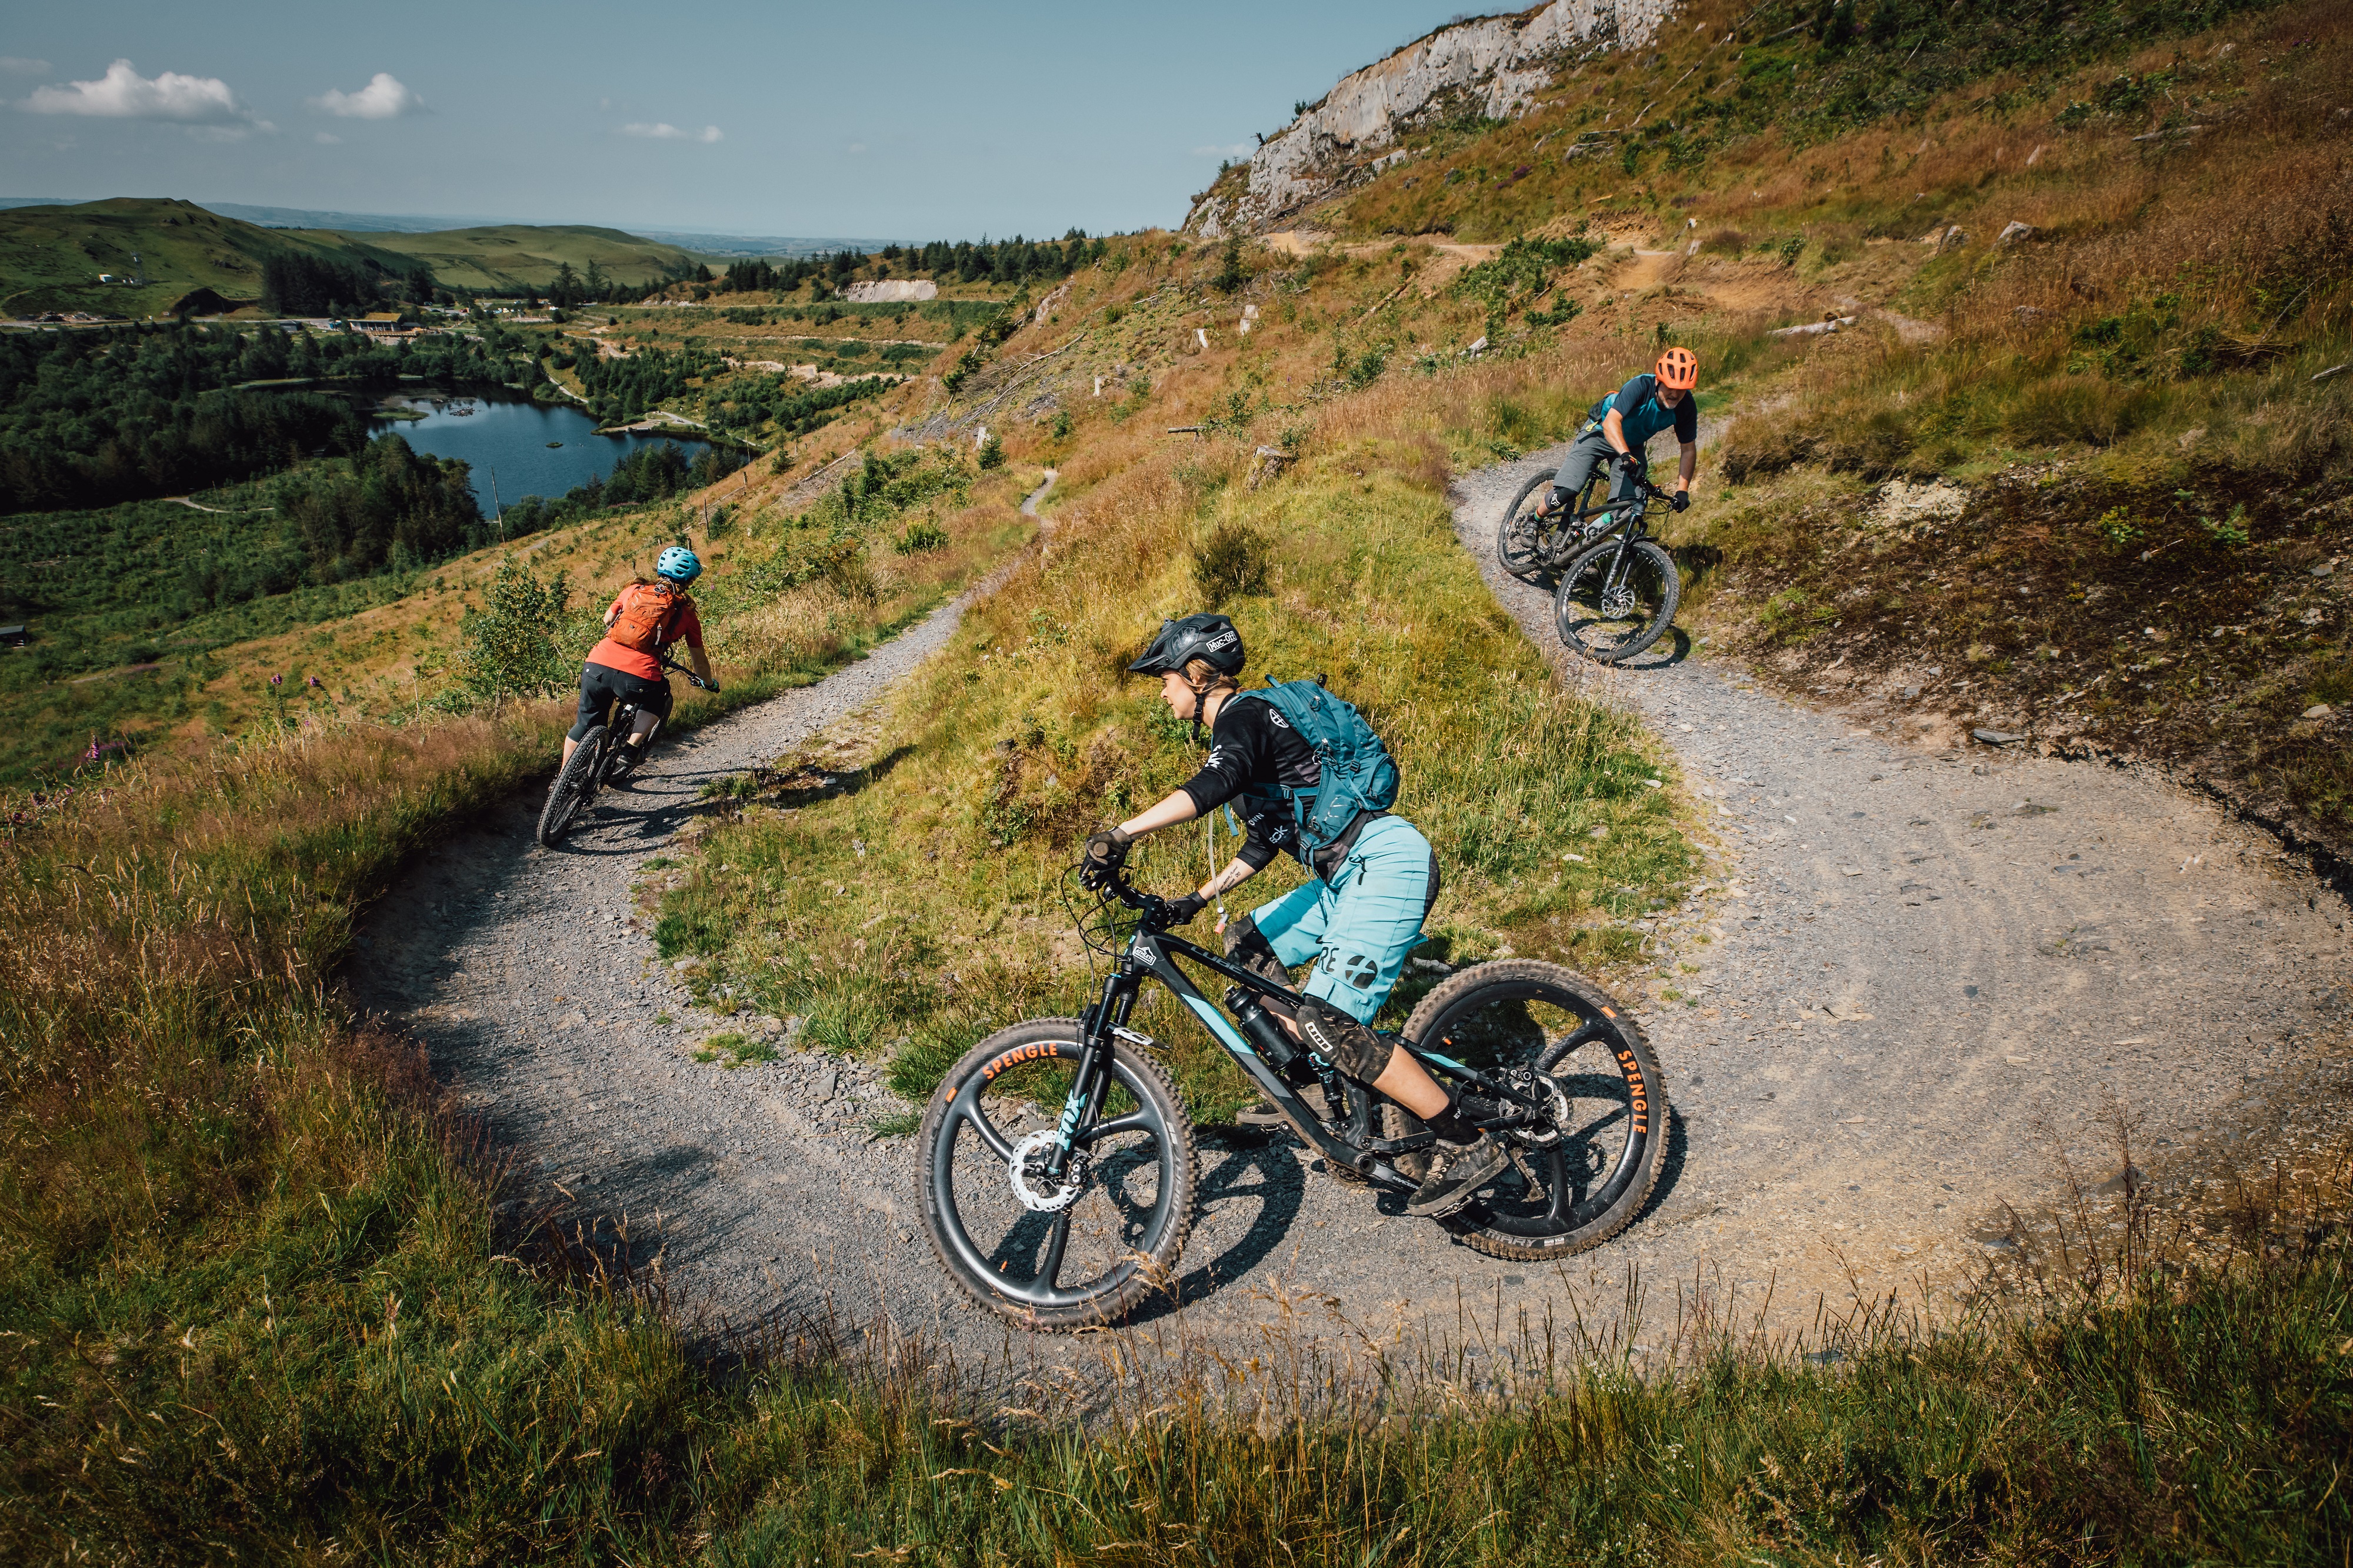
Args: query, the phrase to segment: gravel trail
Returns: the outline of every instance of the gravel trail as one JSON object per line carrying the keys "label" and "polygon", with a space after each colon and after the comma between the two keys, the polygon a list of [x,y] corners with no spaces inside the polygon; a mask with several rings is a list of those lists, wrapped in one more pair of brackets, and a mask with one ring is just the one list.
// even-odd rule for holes
{"label": "gravel trail", "polygon": [[1731,662],[1679,655],[1680,633],[1614,673],[1566,654],[1551,624],[1551,594],[1504,574],[1493,549],[1499,513],[1529,474],[1561,459],[1558,451],[1466,477],[1456,489],[1457,532],[1504,605],[1571,685],[1638,712],[1673,750],[1718,852],[1711,893],[1655,924],[1661,970],[1642,1015],[1659,1051],[1681,1142],[1664,1197],[1628,1238],[1636,1258],[1742,1285],[1845,1296],[1849,1273],[1881,1289],[1921,1273],[1947,1280],[1975,1263],[1999,1205],[2053,1199],[2062,1151],[2095,1183],[2118,1173],[2109,1141],[2095,1121],[2109,1096],[2141,1121],[2142,1161],[2160,1171],[2202,1144],[2223,1163],[2254,1152],[2283,1126],[2280,1087],[2301,1085],[2342,1104],[2348,966],[2344,901],[2263,833],[2228,819],[2212,803],[2135,772],[1967,743],[1941,720],[1905,712],[1899,694],[1860,694],[1846,712],[1793,706]]}
{"label": "gravel trail", "polygon": [[[1869,722],[1785,703],[1730,665],[1659,651],[1614,674],[1561,659],[1546,593],[1504,576],[1492,556],[1494,516],[1534,462],[1468,475],[1457,488],[1459,531],[1504,604],[1572,683],[1639,711],[1675,750],[1721,856],[1708,891],[1651,922],[1662,974],[1634,1004],[1658,1047],[1673,1114],[1668,1165],[1650,1211],[1615,1242],[1546,1273],[1483,1258],[1317,1170],[1292,1139],[1204,1139],[1199,1223],[1182,1263],[1182,1325],[1213,1340],[1249,1340],[1276,1321],[1313,1335],[1416,1325],[1460,1335],[1467,1303],[1532,1311],[1608,1300],[1627,1274],[1775,1294],[1781,1327],[1803,1326],[1814,1300],[1924,1277],[1950,1282],[1975,1263],[1998,1205],[2049,1196],[2057,1149],[2105,1176],[2106,1146],[2090,1124],[2108,1090],[2141,1117],[2153,1164],[2210,1140],[2235,1152],[2274,1133],[2268,1089],[2307,1070],[2336,1070],[2348,973],[2343,905],[2261,836],[2160,783],[2094,765],[1905,745]],[[814,1312],[890,1321],[974,1354],[1003,1347],[1005,1330],[956,1298],[923,1237],[913,1139],[874,1136],[875,1118],[903,1110],[860,1063],[797,1050],[735,1070],[695,1060],[689,1047],[721,1025],[691,1010],[633,917],[632,880],[691,815],[702,784],[767,760],[873,705],[954,633],[963,599],[838,674],[670,743],[554,854],[533,843],[537,795],[510,802],[427,856],[365,921],[350,978],[358,1001],[424,1038],[437,1066],[532,1178],[518,1205],[557,1204],[578,1224],[626,1229],[640,1266],[658,1264],[677,1302],[739,1324]]]}
{"label": "gravel trail", "polygon": [[606,791],[557,851],[540,849],[533,836],[541,793],[522,794],[433,849],[364,921],[350,979],[356,1002],[422,1038],[438,1070],[517,1161],[522,1177],[509,1205],[528,1214],[551,1207],[612,1243],[622,1231],[636,1266],[658,1269],[680,1304],[743,1324],[828,1310],[855,1321],[881,1307],[903,1322],[928,1317],[939,1291],[899,1141],[875,1142],[871,1121],[901,1108],[867,1066],[786,1047],[777,1061],[734,1069],[696,1060],[691,1047],[722,1027],[762,1033],[761,1022],[701,1015],[659,959],[632,899],[640,870],[699,812],[702,787],[788,752],[822,730],[876,703],[952,637],[965,605],[986,584],[821,681],[663,742],[627,786]]}

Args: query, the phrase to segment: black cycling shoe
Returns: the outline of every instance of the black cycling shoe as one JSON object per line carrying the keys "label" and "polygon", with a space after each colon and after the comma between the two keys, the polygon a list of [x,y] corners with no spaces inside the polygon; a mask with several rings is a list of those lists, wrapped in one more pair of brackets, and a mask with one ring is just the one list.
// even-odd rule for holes
{"label": "black cycling shoe", "polygon": [[1441,1218],[1459,1211],[1472,1201],[1478,1188],[1494,1178],[1510,1162],[1500,1139],[1483,1131],[1474,1142],[1465,1145],[1440,1140],[1435,1144],[1430,1169],[1415,1194],[1405,1204],[1406,1213],[1422,1217]]}

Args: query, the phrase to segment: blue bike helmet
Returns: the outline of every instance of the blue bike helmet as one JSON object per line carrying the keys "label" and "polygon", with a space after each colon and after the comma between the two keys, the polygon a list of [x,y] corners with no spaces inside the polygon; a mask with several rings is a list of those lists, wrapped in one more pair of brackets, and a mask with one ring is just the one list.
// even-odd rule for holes
{"label": "blue bike helmet", "polygon": [[655,569],[657,575],[681,587],[691,583],[702,571],[702,563],[691,550],[680,546],[671,546],[664,550],[658,559]]}

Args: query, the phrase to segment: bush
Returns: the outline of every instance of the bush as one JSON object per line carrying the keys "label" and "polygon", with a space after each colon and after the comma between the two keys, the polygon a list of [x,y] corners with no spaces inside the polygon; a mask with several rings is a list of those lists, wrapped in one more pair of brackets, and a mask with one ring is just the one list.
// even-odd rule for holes
{"label": "bush", "polygon": [[944,547],[950,542],[946,531],[927,517],[911,521],[894,540],[892,547],[897,553],[906,555],[932,551]]}
{"label": "bush", "polygon": [[979,448],[978,466],[983,470],[994,469],[1002,466],[1006,459],[1001,437],[995,433],[990,433]]}
{"label": "bush", "polygon": [[1233,598],[1265,591],[1270,567],[1268,542],[1263,534],[1245,521],[1232,521],[1219,523],[1194,545],[1190,574],[1202,602],[1211,605],[1221,605]]}
{"label": "bush", "polygon": [[507,696],[551,694],[571,685],[571,664],[555,640],[569,605],[570,584],[563,574],[545,581],[511,558],[502,563],[486,595],[485,608],[467,615],[461,624],[463,679],[470,689],[494,700]]}

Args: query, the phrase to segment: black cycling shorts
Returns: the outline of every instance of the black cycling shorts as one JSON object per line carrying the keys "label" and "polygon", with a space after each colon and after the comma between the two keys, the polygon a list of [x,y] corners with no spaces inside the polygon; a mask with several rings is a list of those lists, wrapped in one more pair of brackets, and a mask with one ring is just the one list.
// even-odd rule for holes
{"label": "black cycling shorts", "polygon": [[568,737],[575,742],[585,738],[591,727],[606,721],[607,715],[616,702],[632,702],[667,721],[670,711],[673,694],[665,679],[650,680],[592,662],[584,665],[577,717]]}

